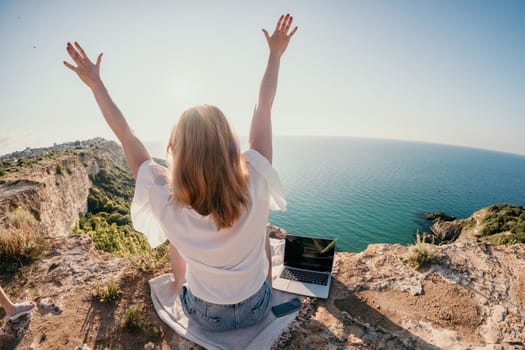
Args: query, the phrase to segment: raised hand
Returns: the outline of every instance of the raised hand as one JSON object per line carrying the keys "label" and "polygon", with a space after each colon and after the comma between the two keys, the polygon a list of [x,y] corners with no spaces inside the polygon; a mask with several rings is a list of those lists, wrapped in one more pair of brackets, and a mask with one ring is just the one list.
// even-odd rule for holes
{"label": "raised hand", "polygon": [[82,48],[76,41],[73,46],[70,42],[67,45],[67,52],[76,64],[76,66],[64,61],[64,65],[76,73],[79,77],[92,91],[98,105],[107,123],[121,143],[126,160],[133,175],[136,179],[139,167],[145,160],[152,159],[143,144],[132,131],[122,113],[111,98],[100,77],[100,68],[102,57],[102,52],[98,57],[95,63],[91,62]]}
{"label": "raised hand", "polygon": [[267,65],[260,86],[258,100],[252,119],[249,134],[249,147],[264,156],[271,164],[273,155],[272,138],[271,111],[277,87],[280,62],[280,58],[286,49],[292,36],[297,32],[297,26],[290,31],[293,19],[293,17],[288,14],[280,16],[273,34],[270,36],[266,29],[262,29],[268,44],[270,52]]}
{"label": "raised hand", "polygon": [[275,29],[271,37],[266,29],[262,29],[268,44],[270,51],[270,55],[275,55],[280,58],[286,49],[291,38],[296,32],[298,28],[296,25],[288,35],[293,19],[293,17],[289,14],[281,15],[278,21]]}
{"label": "raised hand", "polygon": [[100,66],[102,58],[102,53],[100,53],[95,64],[93,64],[86,54],[81,46],[75,41],[74,46],[68,41],[66,50],[77,66],[75,66],[65,61],[63,62],[65,66],[75,72],[84,83],[89,87],[93,89],[95,86],[101,83],[100,74]]}

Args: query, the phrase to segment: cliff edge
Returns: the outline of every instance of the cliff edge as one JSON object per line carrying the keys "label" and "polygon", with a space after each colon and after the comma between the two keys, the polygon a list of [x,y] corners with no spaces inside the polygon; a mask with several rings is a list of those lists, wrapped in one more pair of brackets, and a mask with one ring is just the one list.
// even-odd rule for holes
{"label": "cliff edge", "polygon": [[[337,253],[330,296],[327,300],[307,298],[297,319],[275,344],[273,349],[525,349],[525,243],[497,245],[479,235],[492,221],[483,220],[494,213],[492,207],[478,212],[463,222],[457,240],[441,245],[421,244],[433,254],[418,269],[412,266],[409,257],[414,248],[395,244],[371,244],[361,253]],[[31,212],[36,221],[33,226],[45,239],[45,248],[37,260],[20,266],[16,271],[0,270],[1,284],[13,300],[32,299],[39,305],[30,317],[9,322],[1,310],[0,349],[200,349],[200,347],[178,336],[157,317],[150,298],[148,280],[171,269],[165,261],[147,268],[133,261],[96,249],[97,243],[86,234],[70,236],[69,232],[84,211],[94,175],[119,157],[110,143],[111,153],[101,147],[46,159],[31,167],[0,176],[0,228],[9,226],[8,212],[18,207]],[[508,231],[497,237],[511,237]],[[272,229],[282,234],[284,230]]]}
{"label": "cliff edge", "polygon": [[[399,245],[375,244],[360,253],[338,253],[330,295],[327,300],[307,298],[298,318],[274,345],[274,349],[523,349],[525,336],[525,245],[497,246],[474,240],[437,247],[439,261],[423,269],[415,270],[406,263],[404,257],[409,248]],[[85,235],[52,238],[44,256],[38,263],[25,268],[6,285],[8,293],[18,299],[37,300],[38,308],[30,318],[14,322],[3,319],[0,334],[1,349],[72,349],[84,345],[84,349],[200,349],[200,347],[180,337],[167,327],[156,315],[149,294],[148,280],[159,274],[169,272],[169,267],[146,272],[136,268],[127,261],[96,249],[91,239]],[[114,301],[101,301],[100,295],[96,295],[97,286],[106,286],[113,280],[119,293]],[[137,318],[132,325],[128,325],[130,316]],[[132,310],[140,312],[140,317],[133,316]]]}

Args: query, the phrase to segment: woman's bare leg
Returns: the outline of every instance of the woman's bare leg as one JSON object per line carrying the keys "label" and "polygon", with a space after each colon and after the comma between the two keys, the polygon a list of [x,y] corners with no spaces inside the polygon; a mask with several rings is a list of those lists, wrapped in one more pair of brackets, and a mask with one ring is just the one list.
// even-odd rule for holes
{"label": "woman's bare leg", "polygon": [[5,294],[4,290],[0,287],[0,303],[1,305],[8,314],[12,314],[15,312],[15,308],[14,304],[10,301],[9,297]]}
{"label": "woman's bare leg", "polygon": [[179,253],[176,247],[170,244],[170,256],[172,268],[173,275],[175,279],[175,283],[178,291],[181,291],[182,285],[186,282],[185,278],[186,268],[186,263],[182,257]]}

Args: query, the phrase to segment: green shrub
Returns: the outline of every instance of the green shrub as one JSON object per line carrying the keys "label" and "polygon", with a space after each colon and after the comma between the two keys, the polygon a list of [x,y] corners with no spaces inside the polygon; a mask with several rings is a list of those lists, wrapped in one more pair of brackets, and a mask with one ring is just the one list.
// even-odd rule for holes
{"label": "green shrub", "polygon": [[56,167],[56,174],[59,175],[64,175],[63,167],[59,164],[57,164]]}
{"label": "green shrub", "polygon": [[128,169],[115,165],[109,164],[96,175],[89,177],[93,184],[89,191],[88,202],[88,213],[80,216],[79,222],[72,234],[87,234],[93,239],[96,248],[130,260],[134,265],[144,270],[151,270],[163,265],[169,261],[169,249],[167,244],[155,249],[151,248],[143,234],[133,230],[130,216],[129,207],[134,191],[134,180]]}
{"label": "green shrub", "polygon": [[108,223],[112,224],[114,223],[118,225],[118,226],[122,226],[131,224],[131,220],[129,216],[125,215],[120,214],[122,213],[116,212],[112,212],[107,219]]}
{"label": "green shrub", "polygon": [[110,279],[104,282],[99,282],[97,281],[92,284],[92,297],[102,303],[108,303],[113,302],[121,298],[122,293],[118,284],[112,277]]}
{"label": "green shrub", "polygon": [[122,199],[126,202],[130,202],[133,196],[135,182],[129,170],[117,165],[112,165],[105,168],[101,169],[98,174],[90,176],[90,178],[94,185],[105,193],[110,199],[118,198]]}
{"label": "green shrub", "polygon": [[128,330],[133,332],[141,330],[145,332],[150,331],[152,327],[151,323],[147,320],[146,315],[144,308],[140,305],[134,304],[127,310],[123,319],[122,326]]}
{"label": "green shrub", "polygon": [[98,188],[91,187],[89,190],[88,203],[88,212],[94,214],[103,211],[105,206],[105,203],[107,200],[100,190],[96,189]]}
{"label": "green shrub", "polygon": [[[477,237],[482,237],[496,244],[502,244],[525,243],[525,208],[521,206],[502,204],[497,204],[489,208],[488,213],[483,219],[481,223],[483,228]],[[502,233],[506,233],[508,234],[500,235]],[[498,236],[496,237],[488,237],[490,236]]]}
{"label": "green shrub", "polygon": [[[34,165],[40,164],[45,161],[56,159],[65,155],[69,152],[55,152],[49,152],[45,154],[40,155],[34,158],[20,158],[15,161],[14,160],[5,160],[0,162],[0,176],[2,176],[1,173],[3,170],[4,175],[10,173],[15,173],[21,171],[21,170],[32,169]],[[56,172],[58,175],[61,170],[63,175],[63,169],[57,169]],[[50,171],[46,170],[48,173]],[[61,168],[61,166],[58,167]]]}

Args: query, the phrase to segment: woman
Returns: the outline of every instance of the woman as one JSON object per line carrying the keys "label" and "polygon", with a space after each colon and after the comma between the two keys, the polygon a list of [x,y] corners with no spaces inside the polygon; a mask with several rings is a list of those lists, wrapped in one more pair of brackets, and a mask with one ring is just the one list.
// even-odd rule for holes
{"label": "woman", "polygon": [[249,150],[241,155],[238,140],[222,112],[216,107],[207,105],[197,106],[186,110],[173,128],[167,148],[169,169],[154,163],[141,141],[134,135],[121,112],[112,101],[100,77],[101,53],[93,65],[79,44],[67,44],[67,51],[77,66],[64,62],[92,91],[105,119],[122,145],[127,162],[136,181],[135,193],[131,206],[131,212],[134,228],[146,234],[151,246],[157,246],[168,238],[175,285],[186,316],[202,327],[213,330],[225,330],[253,325],[265,317],[271,305],[271,272],[269,239],[265,229],[270,208],[284,210],[286,205],[278,176],[271,165],[272,151],[271,109],[276,91],[280,59],[297,28],[290,29],[293,18],[288,14],[280,17],[273,35],[262,29],[269,47],[268,63],[261,84],[257,104],[252,119],[249,135]]}

